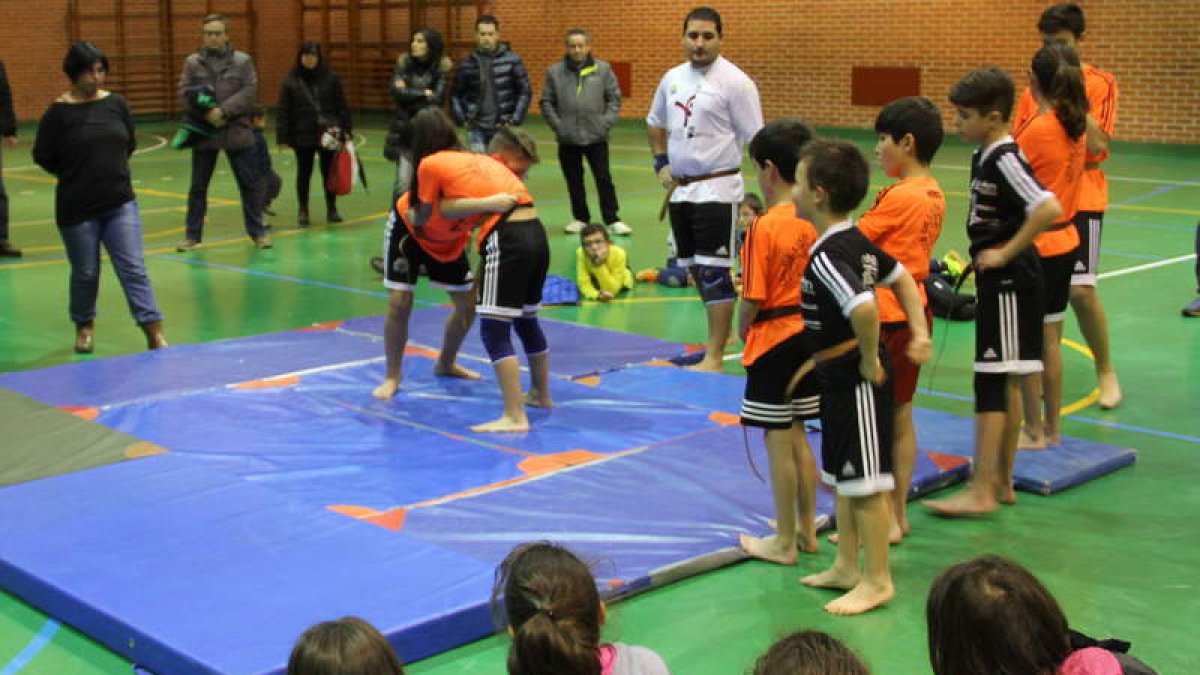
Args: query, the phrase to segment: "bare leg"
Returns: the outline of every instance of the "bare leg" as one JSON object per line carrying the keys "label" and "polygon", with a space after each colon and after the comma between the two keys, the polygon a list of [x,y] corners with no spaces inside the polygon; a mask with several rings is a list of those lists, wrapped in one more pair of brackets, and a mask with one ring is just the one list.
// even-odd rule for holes
{"label": "bare leg", "polygon": [[895,481],[895,489],[890,493],[891,521],[888,536],[889,543],[897,543],[909,532],[910,526],[907,517],[907,500],[916,461],[917,443],[915,429],[912,418],[912,402],[897,407],[894,412],[894,429],[893,474]]}
{"label": "bare leg", "polygon": [[1043,354],[1044,370],[1042,374],[1043,394],[1045,405],[1045,440],[1048,445],[1055,445],[1061,442],[1059,423],[1060,423],[1063,381],[1063,366],[1061,346],[1062,321],[1044,324],[1044,345]]}
{"label": "bare leg", "polygon": [[859,582],[847,593],[825,605],[826,611],[841,615],[861,614],[884,604],[894,598],[894,589],[891,578],[888,557],[889,508],[886,496],[882,492],[867,496],[850,498],[850,509],[855,520],[858,534],[864,553],[864,570]]}
{"label": "bare leg", "polygon": [[553,407],[553,403],[548,386],[549,373],[548,352],[538,354],[528,355],[528,361],[531,378],[531,387],[525,398],[525,403],[534,407],[547,408]]}
{"label": "bare leg", "polygon": [[817,473],[815,461],[803,423],[793,423],[790,433],[798,476],[798,508],[797,545],[802,552],[815,553],[819,547],[816,532],[816,507]]}
{"label": "bare leg", "polygon": [[398,389],[401,381],[402,360],[408,337],[408,326],[413,304],[413,292],[404,290],[389,290],[388,311],[385,321],[384,338],[384,346],[386,362],[384,381],[371,392],[375,398],[383,400],[391,398]]}
{"label": "bare leg", "polygon": [[1011,375],[1006,378],[1007,396],[1010,403],[1005,414],[999,456],[997,481],[995,485],[997,500],[1005,504],[1015,504],[1016,500],[1013,482],[1014,478],[1014,466],[1020,430],[1020,414],[1016,408],[1011,402],[1019,388],[1017,376]]}
{"label": "bare leg", "polygon": [[691,370],[710,372],[723,372],[723,359],[724,349],[730,335],[735,303],[731,301],[705,305],[708,327],[708,336],[705,356],[700,362],[690,367]]}
{"label": "bare leg", "polygon": [[797,558],[797,536],[798,470],[790,430],[780,429],[769,429],[764,433],[770,464],[770,472],[777,526],[776,535],[760,538],[740,535],[739,544],[744,551],[755,558],[786,565],[796,564]]}
{"label": "bare leg", "polygon": [[471,291],[448,293],[453,304],[453,308],[445,323],[442,349],[434,369],[435,375],[473,379],[480,379],[480,374],[458,364],[456,360],[459,349],[475,318],[474,296]]}
{"label": "bare leg", "polygon": [[1099,406],[1103,409],[1111,409],[1121,405],[1122,393],[1111,357],[1106,313],[1095,286],[1080,286],[1072,285],[1070,291],[1070,301],[1075,312],[1079,328],[1089,348],[1093,354],[1100,392]]}
{"label": "bare leg", "polygon": [[1020,432],[1019,443],[1019,448],[1037,450],[1044,449],[1047,443],[1046,432],[1046,422],[1043,418],[1043,373],[1032,373],[1021,376],[1019,393],[1020,401],[1020,409],[1025,423]]}
{"label": "bare leg", "polygon": [[860,578],[858,563],[859,535],[858,527],[849,498],[838,495],[836,501],[837,526],[839,537],[834,564],[830,568],[823,572],[802,577],[800,583],[813,587],[849,590],[858,585]]}
{"label": "bare leg", "polygon": [[[1020,376],[1011,373],[1005,379],[1007,402],[1006,411],[976,413],[974,473],[966,489],[951,497],[938,500],[924,500],[923,504],[939,515],[952,516],[986,514],[998,508],[997,499],[998,493],[1007,497],[1011,492],[1012,463],[1015,457],[1017,442],[1020,430],[1020,411],[1016,399],[1020,389]],[[1002,475],[1007,477],[1006,488],[1002,490]]]}
{"label": "bare leg", "polygon": [[490,422],[472,426],[471,430],[477,432],[523,432],[529,430],[529,423],[526,415],[521,387],[519,360],[514,356],[492,363],[501,390],[504,409],[501,417]]}

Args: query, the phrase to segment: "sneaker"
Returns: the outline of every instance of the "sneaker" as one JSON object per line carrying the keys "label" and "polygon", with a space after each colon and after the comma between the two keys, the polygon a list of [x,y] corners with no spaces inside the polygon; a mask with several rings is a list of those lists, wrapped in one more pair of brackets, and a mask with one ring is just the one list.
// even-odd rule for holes
{"label": "sneaker", "polygon": [[587,224],[579,220],[573,220],[564,227],[564,232],[568,234],[578,234]]}
{"label": "sneaker", "polygon": [[1186,317],[1200,318],[1200,296],[1181,310],[1181,314]]}
{"label": "sneaker", "polygon": [[201,247],[201,243],[198,241],[188,239],[176,246],[176,251],[181,252],[186,252],[193,251]]}
{"label": "sneaker", "polygon": [[266,233],[254,238],[253,241],[256,248],[261,249],[268,249],[273,247],[273,242]]}
{"label": "sneaker", "polygon": [[0,240],[0,257],[4,257],[19,258],[23,256],[23,252],[6,240]]}
{"label": "sneaker", "polygon": [[622,221],[616,221],[608,225],[610,232],[616,235],[628,236],[632,234],[632,229]]}

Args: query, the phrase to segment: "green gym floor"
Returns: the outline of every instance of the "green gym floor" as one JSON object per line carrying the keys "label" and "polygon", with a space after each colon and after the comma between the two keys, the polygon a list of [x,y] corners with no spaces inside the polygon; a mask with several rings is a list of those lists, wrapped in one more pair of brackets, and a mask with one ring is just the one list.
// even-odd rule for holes
{"label": "green gym floor", "polygon": [[[1134,653],[1163,673],[1193,673],[1200,659],[1193,633],[1200,620],[1200,489],[1192,478],[1200,471],[1200,320],[1181,318],[1179,309],[1194,297],[1193,231],[1200,214],[1200,147],[1117,144],[1108,164],[1112,205],[1105,222],[1101,293],[1108,310],[1113,348],[1125,395],[1124,405],[1108,413],[1089,403],[1095,378],[1073,318],[1066,321],[1064,434],[1138,449],[1136,465],[1052,497],[1021,494],[1019,504],[982,519],[950,523],[912,506],[913,535],[891,551],[898,597],[884,609],[859,617],[833,617],[820,610],[831,594],[799,586],[798,576],[828,566],[834,550],[827,544],[793,568],[748,561],[631,598],[613,607],[605,638],[649,646],[661,653],[676,674],[743,673],[773,640],[800,627],[826,630],[851,644],[877,673],[928,673],[923,608],[930,580],[947,565],[987,551],[1013,557],[1032,569],[1057,595],[1073,627],[1099,637],[1112,635],[1134,642]],[[340,200],[343,225],[327,226],[317,189],[312,228],[296,229],[291,154],[273,155],[286,189],[275,205],[273,250],[256,251],[244,236],[232,177],[223,159],[213,183],[204,248],[178,255],[189,180],[189,156],[163,146],[171,126],[160,122],[141,123],[133,171],[142,213],[149,270],[172,344],[215,340],[301,327],[310,323],[384,313],[384,290],[366,260],[379,252],[392,168],[380,155],[383,119],[360,124],[371,191]],[[53,221],[53,180],[30,162],[28,151],[35,130],[26,126],[21,147],[4,151],[4,176],[11,201],[12,241],[26,253],[22,260],[0,262],[0,370],[27,370],[144,349],[110,268],[102,279],[94,356],[73,355],[73,329],[67,315],[68,269]],[[12,597],[0,593],[0,675],[129,673],[129,662]],[[690,291],[641,284],[627,297],[611,304],[546,308],[545,316],[677,341],[703,342],[704,313]],[[652,174],[642,125],[633,121],[620,124],[612,140],[612,163],[624,219],[636,233],[621,240],[635,270],[663,264],[667,226],[655,220],[662,194]],[[923,370],[917,405],[970,416],[972,325],[937,322],[934,363]],[[539,138],[544,161],[528,178],[553,244],[552,273],[572,277],[575,238],[560,232],[571,216],[550,133],[536,118],[526,125]],[[949,138],[933,165],[950,204],[937,253],[963,251],[969,147]],[[504,672],[506,638],[493,637],[408,666],[417,675]],[[827,131],[859,142],[869,153],[874,140],[867,132]],[[0,436],[22,424],[20,419],[0,418]],[[440,304],[445,295],[423,287],[417,296]],[[887,183],[876,170],[872,192]],[[729,372],[739,372],[736,358],[727,360]]]}

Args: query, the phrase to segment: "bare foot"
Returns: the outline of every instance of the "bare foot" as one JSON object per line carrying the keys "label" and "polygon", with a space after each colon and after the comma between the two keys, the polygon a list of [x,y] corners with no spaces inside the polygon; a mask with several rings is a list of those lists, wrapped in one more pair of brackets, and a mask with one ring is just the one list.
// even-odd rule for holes
{"label": "bare foot", "polygon": [[1115,371],[1099,374],[1098,381],[1100,396],[1098,402],[1101,409],[1106,410],[1110,410],[1118,407],[1122,401],[1122,393],[1117,376]]}
{"label": "bare foot", "polygon": [[860,576],[857,570],[849,571],[844,571],[834,566],[823,572],[810,575],[800,578],[800,583],[811,587],[846,590],[850,590],[859,584]]}
{"label": "bare foot", "polygon": [[949,498],[938,500],[923,500],[922,504],[938,515],[948,517],[979,515],[990,513],[998,508],[994,494],[987,492],[977,495],[973,489],[967,489]]}
{"label": "bare foot", "polygon": [[553,408],[553,402],[548,392],[544,393],[532,388],[526,393],[525,400],[525,404],[532,407],[543,408]]}
{"label": "bare foot", "polygon": [[720,358],[710,359],[707,356],[699,362],[693,365],[684,367],[687,370],[697,372],[714,372],[719,373],[723,372],[723,362]]}
{"label": "bare foot", "polygon": [[399,379],[386,378],[383,382],[373,390],[372,395],[376,398],[382,400],[388,400],[395,394],[399,387]]}
{"label": "bare foot", "polygon": [[528,420],[519,421],[505,416],[503,416],[493,421],[476,425],[470,427],[471,431],[482,433],[515,433],[526,432],[530,430]]}
{"label": "bare foot", "polygon": [[785,545],[780,542],[780,538],[776,536],[757,538],[742,533],[739,537],[739,545],[741,549],[754,558],[783,565],[795,565],[798,559],[797,547],[789,544]]}
{"label": "bare foot", "polygon": [[997,489],[996,498],[999,503],[1006,505],[1014,505],[1017,501],[1016,493],[1013,486],[1010,483],[1010,485]]}
{"label": "bare foot", "polygon": [[473,380],[477,380],[481,377],[479,373],[464,367],[455,362],[448,369],[441,366],[435,366],[434,374],[443,377],[452,377]]}
{"label": "bare foot", "polygon": [[1046,448],[1047,444],[1046,438],[1040,434],[1036,435],[1023,427],[1020,432],[1018,443],[1018,449],[1025,450],[1042,450]]}
{"label": "bare foot", "polygon": [[842,615],[855,615],[864,613],[881,606],[890,601],[894,596],[894,587],[890,583],[883,585],[868,582],[864,579],[846,594],[826,604],[823,609],[833,614]]}
{"label": "bare foot", "polygon": [[1061,446],[1062,442],[1061,434],[1051,434],[1046,437],[1046,447],[1049,448],[1054,447]]}
{"label": "bare foot", "polygon": [[[813,532],[806,533],[802,527],[798,527],[796,531],[796,546],[799,551],[805,553],[817,553],[819,549],[819,541],[816,535],[817,524],[814,522]],[[777,521],[774,519],[768,519],[767,524],[770,529],[777,532]]]}

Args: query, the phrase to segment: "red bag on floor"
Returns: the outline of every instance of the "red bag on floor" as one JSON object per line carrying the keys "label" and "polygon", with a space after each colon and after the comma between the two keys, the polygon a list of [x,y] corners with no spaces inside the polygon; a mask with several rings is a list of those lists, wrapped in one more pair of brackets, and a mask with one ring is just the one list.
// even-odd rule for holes
{"label": "red bag on floor", "polygon": [[348,148],[346,143],[335,155],[331,163],[326,185],[326,190],[338,196],[344,196],[350,194],[353,186],[353,177],[355,168],[353,152]]}

